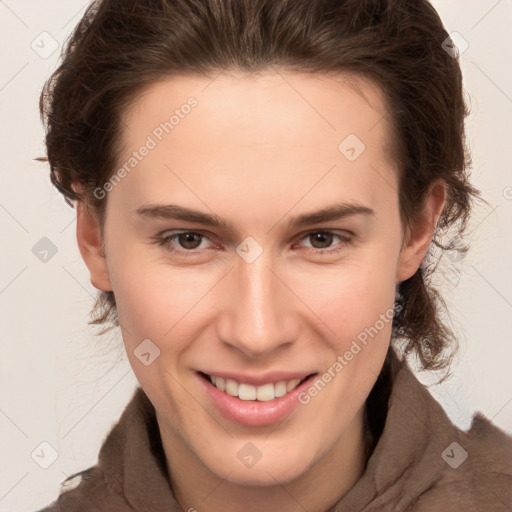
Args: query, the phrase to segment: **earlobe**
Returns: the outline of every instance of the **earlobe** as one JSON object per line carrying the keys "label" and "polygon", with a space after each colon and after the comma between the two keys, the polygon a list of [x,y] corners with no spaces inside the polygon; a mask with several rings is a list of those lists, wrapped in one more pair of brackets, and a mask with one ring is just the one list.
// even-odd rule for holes
{"label": "earlobe", "polygon": [[444,181],[438,179],[431,187],[425,203],[424,212],[422,217],[410,231],[408,238],[401,251],[397,268],[396,282],[401,282],[406,280],[413,276],[420,266],[425,257],[431,242],[434,236],[437,224],[445,203],[446,195],[446,185]]}
{"label": "earlobe", "polygon": [[80,252],[85,263],[89,270],[91,283],[96,288],[103,291],[112,291],[112,287],[110,282],[99,222],[97,218],[89,211],[83,202],[77,200],[76,204],[77,218],[77,240]]}

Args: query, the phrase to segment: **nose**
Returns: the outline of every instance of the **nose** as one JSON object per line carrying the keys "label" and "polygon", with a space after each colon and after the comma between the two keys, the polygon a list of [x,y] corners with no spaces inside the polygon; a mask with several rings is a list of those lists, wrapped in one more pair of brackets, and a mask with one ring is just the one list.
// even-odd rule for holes
{"label": "nose", "polygon": [[217,322],[218,336],[224,343],[236,348],[251,358],[273,357],[275,352],[286,345],[290,345],[298,336],[298,320],[293,314],[294,295],[282,281],[269,253],[264,251],[255,261],[248,263],[242,258],[237,258],[225,284],[223,306]]}

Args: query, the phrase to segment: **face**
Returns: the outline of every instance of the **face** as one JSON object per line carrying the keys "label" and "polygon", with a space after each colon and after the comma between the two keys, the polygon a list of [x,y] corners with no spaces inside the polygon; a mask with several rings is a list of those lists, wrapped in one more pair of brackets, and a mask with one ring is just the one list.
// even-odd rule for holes
{"label": "face", "polygon": [[[414,274],[426,251],[440,202],[433,203],[430,221],[404,244],[399,212],[397,168],[387,152],[389,128],[384,99],[376,85],[358,79],[356,88],[346,78],[271,72],[258,76],[175,77],[150,85],[124,114],[123,147],[118,164],[122,171],[108,190],[104,236],[106,260],[85,249],[85,234],[80,244],[95,286],[115,293],[125,347],[136,377],[155,406],[162,435],[213,474],[239,484],[268,485],[298,478],[326,456],[341,455],[360,430],[363,406],[381,368],[389,345],[396,284]],[[243,385],[229,384],[230,390],[249,400],[230,397],[201,374],[223,377]],[[316,374],[285,395],[283,383]]]}

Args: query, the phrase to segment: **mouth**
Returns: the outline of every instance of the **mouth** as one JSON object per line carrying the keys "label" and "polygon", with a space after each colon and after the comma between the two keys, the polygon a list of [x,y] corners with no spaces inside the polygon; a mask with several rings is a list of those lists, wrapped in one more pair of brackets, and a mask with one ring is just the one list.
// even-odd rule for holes
{"label": "mouth", "polygon": [[271,401],[286,396],[306,380],[315,376],[318,373],[311,373],[302,378],[296,378],[289,380],[282,380],[274,382],[270,382],[257,386],[241,382],[231,379],[225,379],[221,377],[207,374],[199,371],[198,374],[205,380],[219,390],[232,397],[237,398],[242,401],[261,401],[259,402]]}

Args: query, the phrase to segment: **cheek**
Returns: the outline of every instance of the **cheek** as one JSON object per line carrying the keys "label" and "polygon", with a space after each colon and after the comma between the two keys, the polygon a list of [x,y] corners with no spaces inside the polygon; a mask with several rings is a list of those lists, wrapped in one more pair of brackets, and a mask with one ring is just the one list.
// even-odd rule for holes
{"label": "cheek", "polygon": [[[172,335],[174,347],[179,350],[179,334],[181,326],[187,323],[188,316],[193,314],[198,303],[213,285],[214,276],[195,267],[185,268],[174,267],[166,263],[161,254],[156,251],[150,251],[146,246],[136,249],[130,249],[126,244],[111,251],[109,268],[112,266],[111,281],[115,295],[119,317],[130,344],[139,343],[141,339],[148,338],[161,342]],[[149,251],[156,254],[148,257]]]}
{"label": "cheek", "polygon": [[381,265],[354,267],[346,272],[340,272],[338,279],[332,279],[324,283],[324,289],[330,290],[319,298],[319,315],[329,328],[325,339],[330,346],[330,355],[326,363],[326,377],[336,382],[330,386],[333,401],[337,402],[339,410],[347,410],[353,415],[364,401],[370,390],[373,383],[381,368],[389,346],[394,312],[395,286],[393,266]]}
{"label": "cheek", "polygon": [[[189,347],[194,336],[190,329],[191,322],[199,325],[195,308],[211,286],[206,279],[193,279],[193,272],[174,268],[160,261],[151,261],[132,251],[119,251],[115,260],[115,277],[112,284],[114,290],[125,350],[137,379],[146,390],[166,389],[167,382],[179,374],[177,363]],[[149,351],[153,358],[153,352],[159,354],[147,367],[137,356]],[[163,391],[159,399],[164,403],[170,398]],[[178,403],[173,403],[173,409],[177,407]],[[151,344],[143,340],[151,340]],[[161,393],[157,391],[155,397]],[[180,398],[175,396],[172,400]]]}
{"label": "cheek", "polygon": [[364,328],[374,324],[382,314],[386,313],[393,305],[395,297],[395,274],[396,268],[393,254],[386,255],[380,252],[380,256],[374,259],[364,258],[345,262],[336,268],[319,268],[316,273],[311,273],[296,283],[297,289],[302,289],[305,300],[324,322],[335,338],[345,340],[357,335]]}

